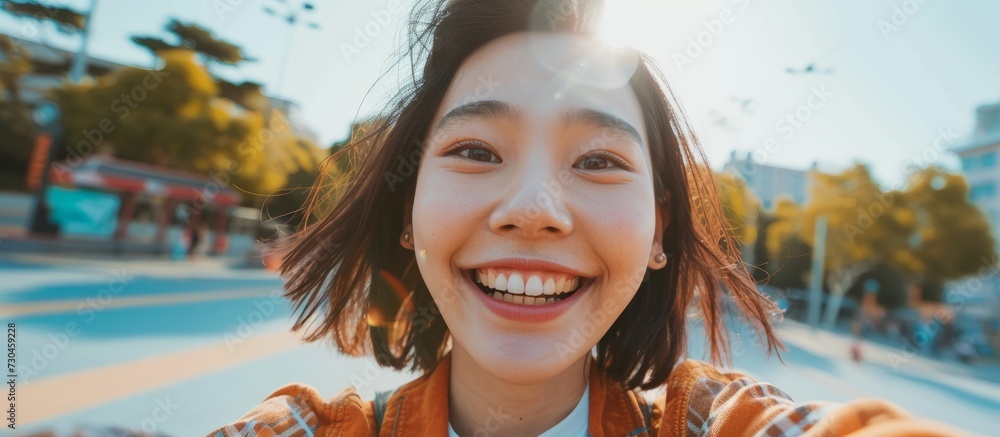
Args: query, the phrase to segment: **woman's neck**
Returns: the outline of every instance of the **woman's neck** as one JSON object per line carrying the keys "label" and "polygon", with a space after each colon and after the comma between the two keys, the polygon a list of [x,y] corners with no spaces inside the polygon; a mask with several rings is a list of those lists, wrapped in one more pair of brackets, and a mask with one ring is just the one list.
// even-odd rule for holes
{"label": "woman's neck", "polygon": [[570,413],[579,402],[585,390],[589,376],[589,354],[576,361],[563,372],[548,380],[532,385],[513,385],[494,378],[481,367],[457,344],[452,343],[449,391],[449,422],[460,436],[484,435],[477,430],[485,431],[487,435],[503,436],[510,435],[538,435],[556,425]]}

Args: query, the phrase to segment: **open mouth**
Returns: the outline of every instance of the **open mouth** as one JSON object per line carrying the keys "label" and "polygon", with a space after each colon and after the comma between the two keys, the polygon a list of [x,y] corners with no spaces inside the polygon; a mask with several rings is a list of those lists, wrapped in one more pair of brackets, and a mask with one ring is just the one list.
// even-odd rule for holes
{"label": "open mouth", "polygon": [[483,293],[495,299],[511,303],[526,305],[542,305],[558,302],[569,297],[589,283],[592,279],[576,276],[513,271],[505,269],[488,269],[463,270],[464,272]]}

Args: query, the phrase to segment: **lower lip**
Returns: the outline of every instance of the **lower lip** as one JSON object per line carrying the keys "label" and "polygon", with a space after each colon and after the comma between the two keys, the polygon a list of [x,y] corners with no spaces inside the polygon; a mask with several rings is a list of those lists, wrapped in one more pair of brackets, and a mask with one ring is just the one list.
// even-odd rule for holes
{"label": "lower lip", "polygon": [[553,320],[569,310],[576,302],[580,300],[582,295],[590,289],[595,280],[590,281],[567,298],[556,302],[539,305],[526,305],[503,301],[487,295],[472,281],[470,274],[464,274],[463,277],[473,293],[478,297],[485,307],[495,314],[506,319],[517,322],[536,323],[541,323]]}

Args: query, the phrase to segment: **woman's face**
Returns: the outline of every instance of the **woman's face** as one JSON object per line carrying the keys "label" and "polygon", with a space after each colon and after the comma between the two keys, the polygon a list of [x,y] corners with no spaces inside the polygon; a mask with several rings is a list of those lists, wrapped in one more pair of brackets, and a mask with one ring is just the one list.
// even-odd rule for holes
{"label": "woman's face", "polygon": [[478,50],[461,65],[434,117],[420,164],[412,210],[413,245],[420,272],[456,342],[483,368],[502,381],[524,385],[551,378],[588,353],[610,327],[634,295],[653,254],[661,253],[659,209],[655,204],[650,157],[639,105],[627,82],[630,62],[596,50],[595,41],[580,36],[520,33],[499,38]]}

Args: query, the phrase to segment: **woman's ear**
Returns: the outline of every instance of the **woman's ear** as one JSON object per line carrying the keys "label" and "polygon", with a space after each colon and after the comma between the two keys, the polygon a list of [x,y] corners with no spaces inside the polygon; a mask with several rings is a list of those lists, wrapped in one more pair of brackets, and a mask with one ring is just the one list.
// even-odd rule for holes
{"label": "woman's ear", "polygon": [[657,201],[655,208],[656,221],[653,242],[652,242],[648,265],[650,269],[657,270],[665,267],[667,263],[667,258],[671,255],[665,253],[663,243],[663,238],[669,226],[671,217],[672,210],[669,191],[661,200]]}
{"label": "woman's ear", "polygon": [[400,237],[400,245],[405,248],[411,250],[416,249],[413,243],[414,239],[412,227],[412,209],[413,197],[407,196],[404,201],[403,214],[403,231]]}

